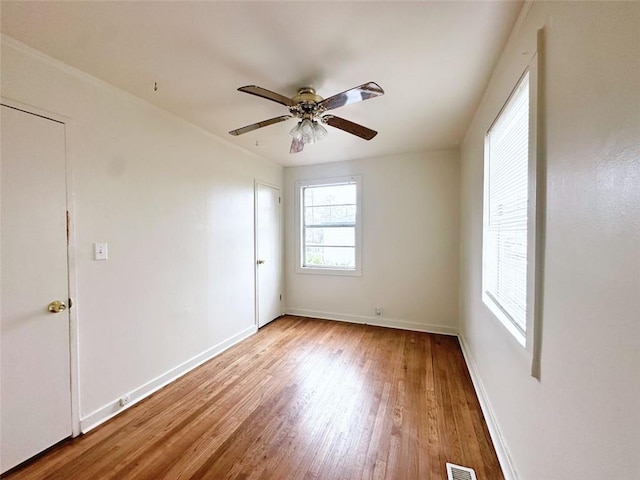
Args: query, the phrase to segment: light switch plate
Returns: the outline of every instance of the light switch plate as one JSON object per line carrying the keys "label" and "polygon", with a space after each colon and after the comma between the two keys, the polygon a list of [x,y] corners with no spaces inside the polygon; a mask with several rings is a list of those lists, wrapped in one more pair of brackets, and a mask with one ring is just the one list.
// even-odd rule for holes
{"label": "light switch plate", "polygon": [[106,242],[104,243],[94,243],[94,260],[107,260],[108,258],[108,253],[107,244]]}

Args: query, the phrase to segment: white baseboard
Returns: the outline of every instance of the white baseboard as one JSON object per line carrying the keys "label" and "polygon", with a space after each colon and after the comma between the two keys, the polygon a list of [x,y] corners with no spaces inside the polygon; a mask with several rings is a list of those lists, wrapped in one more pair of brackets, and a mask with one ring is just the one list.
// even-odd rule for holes
{"label": "white baseboard", "polygon": [[459,340],[461,347],[472,381],[477,396],[498,458],[504,476],[506,480],[517,480],[517,476],[502,434],[497,423],[492,407],[479,375],[475,362],[466,344],[463,336],[459,334]]}
{"label": "white baseboard", "polygon": [[458,332],[457,328],[448,326],[410,322],[402,320],[383,318],[326,312],[292,308],[285,308],[286,314],[322,319],[342,321],[351,323],[362,324],[392,328],[430,333],[458,336]]}
{"label": "white baseboard", "polygon": [[257,328],[255,325],[250,327],[206,350],[200,354],[181,364],[141,386],[128,393],[130,400],[125,406],[120,406],[119,402],[119,398],[112,401],[81,419],[80,422],[80,429],[82,433],[86,433],[101,424],[127,409],[173,381],[243,340],[257,332]]}

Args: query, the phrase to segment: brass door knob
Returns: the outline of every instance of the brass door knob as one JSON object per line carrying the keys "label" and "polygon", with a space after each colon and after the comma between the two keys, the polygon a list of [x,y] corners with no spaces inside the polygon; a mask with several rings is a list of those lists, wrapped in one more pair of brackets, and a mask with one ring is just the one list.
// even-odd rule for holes
{"label": "brass door knob", "polygon": [[66,310],[67,306],[64,302],[60,301],[52,301],[48,306],[48,311],[54,313],[58,313],[62,311]]}

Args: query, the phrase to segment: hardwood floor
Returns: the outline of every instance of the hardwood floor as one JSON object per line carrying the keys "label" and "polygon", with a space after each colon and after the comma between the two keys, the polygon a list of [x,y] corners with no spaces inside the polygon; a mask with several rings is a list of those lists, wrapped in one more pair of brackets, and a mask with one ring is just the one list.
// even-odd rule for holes
{"label": "hardwood floor", "polygon": [[64,442],[5,477],[11,479],[137,479],[293,479],[345,479],[446,480],[446,461],[474,468],[479,480],[499,480],[503,479],[456,337],[452,337],[297,317],[285,316],[264,327],[256,334],[87,434]]}

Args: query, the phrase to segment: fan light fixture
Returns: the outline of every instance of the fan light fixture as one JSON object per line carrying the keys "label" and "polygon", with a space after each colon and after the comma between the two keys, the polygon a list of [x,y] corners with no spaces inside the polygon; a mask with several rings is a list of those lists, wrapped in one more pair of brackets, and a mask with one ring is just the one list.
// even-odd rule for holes
{"label": "fan light fixture", "polygon": [[289,133],[294,139],[300,141],[304,144],[310,144],[315,143],[325,138],[328,132],[317,120],[312,120],[305,118],[298,123]]}
{"label": "fan light fixture", "polygon": [[326,124],[366,140],[370,140],[376,136],[377,132],[368,128],[332,114],[324,114],[328,111],[354,103],[383,95],[384,91],[376,82],[369,82],[325,99],[316,94],[315,90],[310,87],[300,88],[295,96],[290,98],[255,85],[240,86],[239,91],[260,97],[288,107],[289,114],[283,115],[252,124],[228,132],[235,136],[244,134],[258,129],[294,118],[301,119],[298,123],[289,133],[293,138],[291,144],[290,153],[298,153],[303,151],[304,145],[315,143],[325,138],[328,133],[322,124]]}

